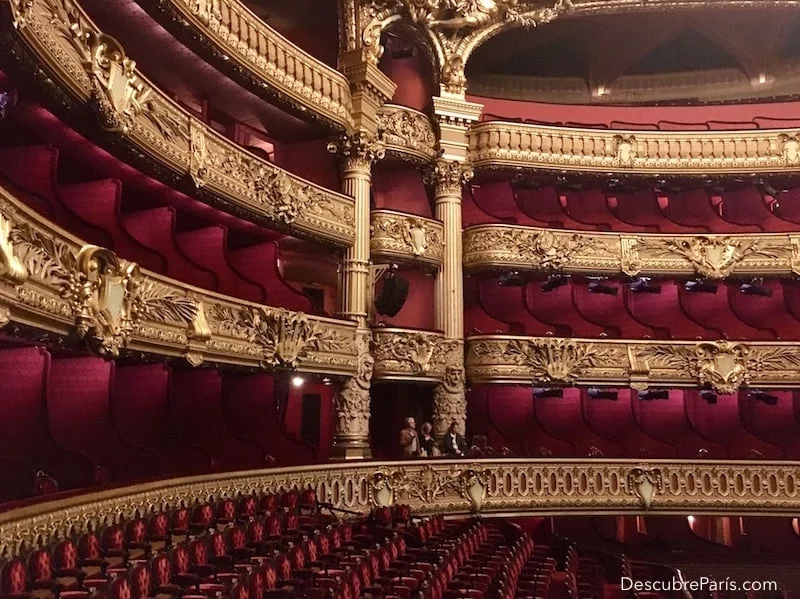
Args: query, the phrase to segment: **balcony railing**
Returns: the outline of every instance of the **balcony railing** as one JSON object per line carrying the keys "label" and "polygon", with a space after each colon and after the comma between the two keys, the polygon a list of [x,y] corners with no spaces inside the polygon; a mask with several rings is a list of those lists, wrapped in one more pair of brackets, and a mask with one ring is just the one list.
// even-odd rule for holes
{"label": "balcony railing", "polygon": [[54,540],[96,529],[99,523],[118,523],[153,512],[240,496],[310,488],[316,490],[317,501],[364,514],[373,507],[407,503],[416,514],[456,514],[513,515],[528,513],[551,515],[649,514],[656,515],[715,514],[795,516],[800,508],[800,476],[795,463],[754,461],[740,462],[683,461],[679,460],[502,459],[498,460],[454,461],[450,460],[322,465],[209,475],[167,480],[75,496],[55,501],[41,503],[0,514],[0,554],[10,557]]}
{"label": "balcony railing", "polygon": [[800,138],[797,130],[696,131],[677,132],[669,131],[630,131],[585,129],[493,121],[473,125],[469,135],[469,157],[475,168],[492,168],[505,167],[527,169],[543,169],[552,171],[623,172],[659,175],[669,174],[686,175],[692,174],[777,172],[794,171],[800,169]]}
{"label": "balcony railing", "polygon": [[414,262],[435,266],[440,265],[444,256],[443,226],[440,221],[389,210],[372,210],[371,215],[371,251],[373,255],[395,260]]}
{"label": "balcony railing", "polygon": [[24,337],[32,330],[34,339],[41,340],[41,331],[63,337],[82,339],[90,349],[103,356],[114,358],[124,351],[143,352],[171,357],[182,357],[195,367],[204,361],[250,367],[278,367],[330,374],[353,374],[356,370],[355,327],[350,323],[246,302],[189,286],[140,269],[136,264],[121,259],[109,250],[86,244],[44,220],[0,187],[0,327],[13,321],[18,328],[17,335]]}
{"label": "balcony railing", "polygon": [[352,106],[349,83],[344,75],[315,58],[288,40],[265,23],[241,2],[234,0],[160,0],[146,3],[165,13],[166,17],[180,26],[189,28],[194,42],[210,48],[209,56],[218,58],[218,67],[231,70],[233,77],[247,77],[255,93],[278,96],[286,101],[294,111],[317,117],[340,129],[352,129]]}
{"label": "balcony railing", "polygon": [[[112,145],[128,147],[133,155],[146,157],[162,177],[173,183],[176,178],[191,181],[198,197],[238,216],[301,236],[346,247],[354,241],[354,207],[352,199],[291,174],[232,143],[213,129],[194,118],[143,77],[117,41],[99,31],[74,0],[33,0],[11,3],[13,23],[25,44],[51,75],[45,83],[65,88],[70,96],[89,107],[103,129],[118,135]],[[24,62],[20,49],[6,56],[10,60],[15,57]]]}
{"label": "balcony railing", "polygon": [[800,275],[800,234],[699,235],[620,234],[542,229],[529,227],[491,224],[471,227],[463,233],[464,268],[478,270],[515,270],[548,273],[582,274],[605,276],[623,275],[632,276],[697,276],[707,279],[722,279],[730,276],[785,277]]}

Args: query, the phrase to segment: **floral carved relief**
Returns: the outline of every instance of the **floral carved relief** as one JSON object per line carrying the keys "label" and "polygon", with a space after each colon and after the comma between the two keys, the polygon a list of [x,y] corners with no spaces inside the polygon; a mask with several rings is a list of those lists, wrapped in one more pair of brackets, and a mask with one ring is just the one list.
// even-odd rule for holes
{"label": "floral carved relief", "polygon": [[381,255],[394,258],[406,259],[434,264],[440,264],[443,258],[443,227],[440,222],[415,216],[387,211],[373,210],[371,214],[371,251],[373,255]]}
{"label": "floral carved relief", "polygon": [[378,126],[388,151],[424,161],[433,160],[436,156],[437,137],[430,120],[425,114],[404,107],[392,105],[384,105],[379,109],[378,116],[379,120]]}
{"label": "floral carved relief", "polygon": [[442,334],[433,332],[383,328],[377,328],[373,330],[375,366],[375,377],[380,378],[403,379],[411,380],[421,378],[425,379],[442,380],[445,376],[447,366],[452,363],[460,350],[460,345],[456,346],[455,342],[444,340]]}

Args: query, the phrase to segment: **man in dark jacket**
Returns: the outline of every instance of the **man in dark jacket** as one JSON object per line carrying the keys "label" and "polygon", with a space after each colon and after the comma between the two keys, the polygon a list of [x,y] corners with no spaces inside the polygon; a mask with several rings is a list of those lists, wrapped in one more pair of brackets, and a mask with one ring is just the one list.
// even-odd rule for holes
{"label": "man in dark jacket", "polygon": [[450,456],[464,456],[467,446],[465,439],[458,431],[458,423],[453,420],[446,434],[442,443],[443,447],[443,454]]}

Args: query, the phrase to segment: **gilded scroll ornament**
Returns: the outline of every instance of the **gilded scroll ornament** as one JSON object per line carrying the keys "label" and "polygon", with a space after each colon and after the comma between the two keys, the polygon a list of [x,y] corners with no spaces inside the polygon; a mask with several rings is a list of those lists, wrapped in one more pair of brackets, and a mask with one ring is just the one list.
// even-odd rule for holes
{"label": "gilded scroll ornament", "polygon": [[661,470],[658,468],[650,468],[646,466],[642,466],[633,469],[628,473],[627,482],[629,490],[639,498],[645,510],[650,509],[656,496],[663,491],[663,479]]}
{"label": "gilded scroll ornament", "polygon": [[565,339],[540,339],[532,341],[511,340],[505,348],[505,353],[511,357],[517,356],[530,368],[533,380],[537,382],[550,383],[554,382],[571,383],[584,375],[587,368],[599,365],[608,360],[613,360],[617,357],[612,349],[588,343],[578,343],[574,341]]}
{"label": "gilded scroll ornament", "polygon": [[10,238],[12,230],[12,221],[0,211],[0,280],[4,280],[13,285],[18,285],[24,283],[28,277],[27,271],[15,254],[13,245]]}
{"label": "gilded scroll ornament", "polygon": [[458,498],[460,493],[460,483],[459,478],[462,472],[454,466],[447,470],[435,469],[428,464],[420,468],[408,469],[403,467],[392,470],[380,471],[373,475],[373,496],[376,488],[390,488],[392,493],[392,499],[396,502],[409,499],[427,504],[432,503],[446,494],[453,494]]}
{"label": "gilded scroll ornament", "polygon": [[237,333],[260,347],[262,354],[262,362],[263,366],[294,369],[309,356],[310,352],[320,350],[323,343],[329,340],[333,332],[324,329],[318,321],[311,320],[306,314],[274,308],[247,306],[239,308],[216,306],[212,314],[212,320],[223,330]]}
{"label": "gilded scroll ornament", "polygon": [[[445,375],[441,383],[435,387],[433,397],[434,401],[433,418],[434,435],[440,438],[444,436],[453,422],[457,424],[458,433],[464,434],[465,430],[467,410],[466,393],[464,375],[464,369],[459,360],[454,360],[445,368]],[[463,359],[463,355],[458,357]]]}
{"label": "gilded scroll ornament", "polygon": [[0,305],[0,330],[10,322],[10,310],[7,306]]}
{"label": "gilded scroll ornament", "polygon": [[190,119],[190,157],[189,174],[197,189],[205,186],[205,179],[208,174],[208,169],[206,165],[207,159],[207,151],[205,131],[205,127],[199,122],[194,119]]}
{"label": "gilded scroll ornament", "polygon": [[795,166],[800,165],[800,134],[789,135],[785,134],[778,135],[778,145],[779,153],[783,160],[786,166]]}
{"label": "gilded scroll ornament", "polygon": [[29,14],[33,8],[34,4],[34,0],[9,0],[9,5],[11,9],[12,17],[12,24],[18,31],[26,27]]}
{"label": "gilded scroll ornament", "polygon": [[192,14],[198,18],[203,25],[208,26],[213,23],[221,21],[221,15],[219,5],[219,0],[185,0],[190,7]]}
{"label": "gilded scroll ornament", "polygon": [[491,476],[491,472],[487,469],[481,469],[476,465],[461,472],[459,479],[461,495],[470,502],[472,512],[476,513],[480,512],[487,498],[488,486]]}
{"label": "gilded scroll ornament", "polygon": [[152,88],[135,73],[135,61],[130,59],[121,44],[111,36],[95,31],[72,0],[45,0],[45,4],[61,36],[69,42],[77,53],[91,82],[92,88],[90,103],[102,128],[109,131],[127,134],[137,117],[141,115],[147,118],[168,141],[176,138],[189,139],[188,124],[175,120],[154,96]]}
{"label": "gilded scroll ornament", "polygon": [[459,342],[444,340],[441,333],[389,328],[377,328],[373,332],[374,340],[375,374],[380,378],[403,379],[412,380],[420,378],[431,380],[442,380],[446,372],[446,367],[461,356],[461,346]]}
{"label": "gilded scroll ornament", "polygon": [[699,276],[708,279],[723,279],[729,277],[739,265],[748,257],[760,257],[772,260],[784,258],[791,249],[785,238],[773,240],[767,237],[762,241],[752,238],[740,239],[730,236],[699,236],[686,238],[675,238],[663,240],[648,238],[639,238],[637,245],[638,252],[649,257],[663,257],[673,255],[681,256],[690,263]]}
{"label": "gilded scroll ornament", "polygon": [[437,346],[436,340],[420,333],[398,338],[396,342],[390,345],[389,349],[393,358],[402,363],[406,363],[413,374],[426,373],[429,371],[434,352]]}
{"label": "gilded scroll ornament", "polygon": [[443,257],[443,242],[442,238],[443,230],[441,223],[406,214],[397,213],[388,211],[371,211],[371,250],[373,254],[400,258],[417,259],[424,262],[439,264]]}
{"label": "gilded scroll ornament", "polygon": [[627,136],[617,135],[612,139],[612,152],[615,156],[617,164],[621,167],[630,167],[634,166],[638,151],[636,137],[632,135]]}

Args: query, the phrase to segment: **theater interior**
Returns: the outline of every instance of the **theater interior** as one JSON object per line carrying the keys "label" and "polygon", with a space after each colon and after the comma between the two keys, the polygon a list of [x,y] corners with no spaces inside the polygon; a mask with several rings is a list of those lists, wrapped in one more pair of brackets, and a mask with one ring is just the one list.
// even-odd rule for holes
{"label": "theater interior", "polygon": [[0,0],[0,599],[792,599],[800,596],[800,57],[799,0]]}

